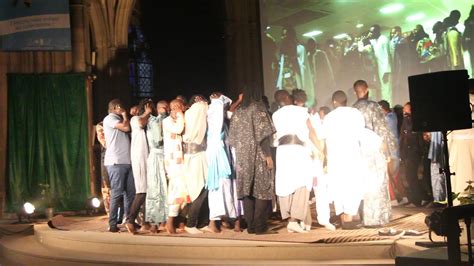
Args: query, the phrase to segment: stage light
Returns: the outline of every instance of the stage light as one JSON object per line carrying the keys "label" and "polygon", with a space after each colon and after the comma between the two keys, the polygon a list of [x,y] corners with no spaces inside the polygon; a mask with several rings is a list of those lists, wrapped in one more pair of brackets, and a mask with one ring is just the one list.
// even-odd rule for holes
{"label": "stage light", "polygon": [[390,4],[383,7],[379,10],[380,13],[385,14],[389,14],[397,12],[403,9],[404,7],[404,5],[399,3],[393,3],[395,4]]}
{"label": "stage light", "polygon": [[92,207],[97,208],[99,208],[101,204],[100,200],[98,198],[94,197],[91,201]]}
{"label": "stage light", "polygon": [[365,25],[360,23],[356,25],[356,28],[361,28]]}
{"label": "stage light", "polygon": [[349,36],[347,33],[342,33],[337,35],[336,35],[332,38],[337,39],[343,39]]}
{"label": "stage light", "polygon": [[409,22],[411,22],[423,19],[425,16],[425,14],[423,13],[415,13],[417,14],[413,14],[407,17],[406,16],[406,21]]}
{"label": "stage light", "polygon": [[89,197],[86,203],[86,210],[89,215],[100,213],[99,212],[102,205],[102,201],[99,198],[95,197],[91,197],[90,199]]}
{"label": "stage light", "polygon": [[[19,206],[17,210],[17,215],[18,221],[13,223],[32,223],[31,218],[34,214],[35,210],[35,206],[31,203],[29,202],[25,202],[22,207]],[[25,218],[26,220],[22,219]]]}
{"label": "stage light", "polygon": [[24,212],[28,215],[29,215],[33,214],[35,210],[35,206],[29,202],[25,202],[27,203],[24,203],[23,208]]}
{"label": "stage light", "polygon": [[304,35],[302,36],[308,37],[312,37],[322,34],[322,31],[316,30],[312,31],[302,34]]}

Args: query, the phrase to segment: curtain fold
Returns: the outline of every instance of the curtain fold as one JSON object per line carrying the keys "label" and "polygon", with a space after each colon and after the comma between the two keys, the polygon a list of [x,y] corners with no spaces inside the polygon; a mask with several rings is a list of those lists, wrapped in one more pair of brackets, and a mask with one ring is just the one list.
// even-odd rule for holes
{"label": "curtain fold", "polygon": [[8,154],[7,205],[8,211],[13,212],[27,200],[38,204],[42,207],[46,207],[41,195],[42,189],[41,184],[49,184],[54,209],[59,210],[77,210],[84,209],[85,203],[90,193],[88,155],[87,145],[88,141],[87,116],[86,79],[85,74],[8,74]]}

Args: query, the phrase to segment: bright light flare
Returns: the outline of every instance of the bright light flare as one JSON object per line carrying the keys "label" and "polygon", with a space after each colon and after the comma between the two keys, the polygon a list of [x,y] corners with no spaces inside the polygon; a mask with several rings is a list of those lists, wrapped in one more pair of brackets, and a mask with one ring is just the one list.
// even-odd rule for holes
{"label": "bright light flare", "polygon": [[395,3],[384,6],[378,11],[383,14],[388,14],[395,13],[402,10],[404,7],[404,5],[400,3]]}
{"label": "bright light flare", "polygon": [[337,35],[336,35],[332,38],[337,39],[343,39],[349,36],[347,33],[342,33]]}
{"label": "bright light flare", "polygon": [[308,37],[312,37],[322,34],[322,31],[316,30],[312,31],[302,34],[304,35],[302,36]]}
{"label": "bright light flare", "polygon": [[411,22],[423,19],[424,17],[425,19],[425,14],[423,13],[415,13],[417,14],[413,14],[407,17],[406,20],[407,22]]}
{"label": "bright light flare", "polygon": [[95,197],[95,199],[94,197],[91,201],[93,207],[95,208],[99,208],[101,204],[100,200],[99,199]]}
{"label": "bright light flare", "polygon": [[23,206],[25,213],[29,215],[33,214],[35,210],[35,206],[31,203],[29,202],[25,202]]}

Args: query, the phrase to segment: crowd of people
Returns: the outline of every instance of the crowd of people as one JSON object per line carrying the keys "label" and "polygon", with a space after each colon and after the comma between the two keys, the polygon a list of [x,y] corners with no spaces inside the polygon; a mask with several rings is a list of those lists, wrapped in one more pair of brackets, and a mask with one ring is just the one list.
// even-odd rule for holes
{"label": "crowd of people", "polygon": [[464,30],[458,25],[461,15],[460,11],[454,10],[444,19],[435,23],[431,29],[426,29],[420,24],[411,29],[403,29],[399,26],[394,26],[389,29],[389,34],[384,34],[380,25],[376,24],[371,25],[369,29],[358,34],[349,33],[336,39],[332,38],[318,43],[311,36],[303,41],[299,39],[294,28],[288,25],[283,27],[281,35],[273,29],[273,25],[269,25],[262,37],[265,84],[269,91],[275,88],[290,90],[297,88],[303,89],[308,94],[308,105],[314,104],[316,98],[319,105],[330,105],[332,92],[338,88],[345,90],[350,87],[355,79],[363,79],[367,81],[371,89],[371,95],[376,99],[383,99],[392,104],[405,102],[408,97],[408,86],[407,77],[412,75],[447,70],[467,69],[471,77],[474,57],[474,8],[464,22]]}
{"label": "crowd of people", "polygon": [[[182,231],[197,235],[206,231],[218,233],[223,226],[253,234],[271,234],[267,222],[271,214],[277,212],[287,223],[288,232],[307,233],[313,224],[310,203],[315,199],[318,224],[329,230],[368,227],[382,227],[390,221],[392,206],[402,204],[414,206],[433,205],[444,206],[446,199],[445,177],[439,170],[443,164],[441,133],[417,133],[412,131],[410,102],[399,108],[391,109],[387,101],[376,102],[369,100],[369,87],[366,81],[358,80],[352,85],[358,101],[349,107],[346,93],[339,90],[332,94],[332,111],[328,106],[316,110],[306,107],[308,100],[305,91],[297,89],[290,93],[286,90],[278,90],[274,96],[278,109],[272,113],[264,100],[261,89],[246,87],[235,102],[218,92],[212,94],[209,99],[199,95],[193,96],[188,103],[181,95],[170,102],[160,101],[155,104],[149,99],[142,100],[130,116],[119,99],[110,100],[108,107],[109,113],[98,128],[98,137],[104,149],[103,164],[106,170],[102,173],[106,186],[110,187],[108,212],[109,216],[109,232],[119,232],[118,224],[124,222],[128,232],[135,233],[140,228],[156,232],[164,230],[171,234]],[[139,217],[142,208],[144,216]]]}

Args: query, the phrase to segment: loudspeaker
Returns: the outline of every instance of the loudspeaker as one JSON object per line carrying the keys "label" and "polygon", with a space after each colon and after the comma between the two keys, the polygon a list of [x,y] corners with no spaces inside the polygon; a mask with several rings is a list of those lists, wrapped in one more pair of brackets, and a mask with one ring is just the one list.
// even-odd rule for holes
{"label": "loudspeaker", "polygon": [[458,129],[472,128],[471,119],[471,113],[469,99],[469,84],[467,70],[455,70],[453,71],[444,71],[412,76],[408,77],[410,99],[413,123],[413,130],[420,132],[447,131]]}

